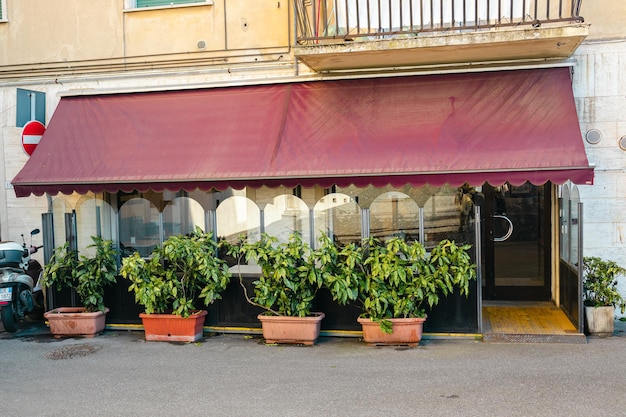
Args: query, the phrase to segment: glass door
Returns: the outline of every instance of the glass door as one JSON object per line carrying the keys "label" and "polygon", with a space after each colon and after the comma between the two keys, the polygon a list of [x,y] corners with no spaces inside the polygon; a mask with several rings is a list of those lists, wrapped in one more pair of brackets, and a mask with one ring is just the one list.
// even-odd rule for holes
{"label": "glass door", "polygon": [[537,186],[527,183],[520,186],[514,186],[506,183],[499,187],[485,186],[483,190],[485,197],[485,232],[484,236],[485,278],[484,298],[496,300],[529,300],[542,301],[550,299],[550,239],[549,235],[550,231],[550,185]]}

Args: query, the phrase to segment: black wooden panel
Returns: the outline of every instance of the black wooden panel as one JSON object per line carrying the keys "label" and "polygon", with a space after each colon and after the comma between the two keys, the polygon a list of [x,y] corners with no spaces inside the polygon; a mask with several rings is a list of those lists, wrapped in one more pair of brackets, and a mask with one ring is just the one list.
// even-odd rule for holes
{"label": "black wooden panel", "polygon": [[110,310],[107,316],[107,323],[132,324],[137,324],[142,322],[139,316],[144,310],[143,306],[136,304],[134,300],[135,294],[127,290],[130,285],[130,281],[119,276],[115,285],[105,287],[104,300],[106,305]]}
{"label": "black wooden panel", "polygon": [[[215,302],[213,307],[209,311],[206,322],[211,325],[223,326],[246,327],[256,327],[260,328],[261,324],[257,318],[258,314],[262,313],[264,310],[247,302],[238,276],[233,276],[230,283],[222,295],[222,299]],[[242,277],[242,281],[247,290],[249,297],[254,297],[254,291],[252,283],[256,278],[252,277]]]}
{"label": "black wooden panel", "polygon": [[[439,306],[428,312],[428,317],[424,330],[428,332],[476,332],[478,328],[476,281],[471,283],[470,297],[461,296],[457,293],[451,295],[447,298],[442,298]],[[264,310],[248,303],[245,298],[238,277],[234,277],[222,295],[222,299],[207,308],[209,313],[204,325],[231,327],[261,328],[260,323],[256,316]],[[143,307],[134,302],[134,293],[128,291],[129,281],[124,279],[120,278],[114,286],[107,287],[105,291],[105,304],[110,310],[106,323],[135,324],[141,323],[139,313],[143,312]],[[314,302],[314,311],[320,311],[325,313],[325,317],[322,323],[322,330],[362,330],[357,320],[361,310],[357,304],[342,306],[332,300],[330,293],[326,290],[320,290]],[[55,305],[69,305],[69,292],[64,292],[55,297]],[[250,295],[254,295],[252,285],[253,277],[244,277],[243,281]]]}
{"label": "black wooden panel", "polygon": [[332,300],[332,296],[328,290],[322,288],[318,293],[314,301],[314,311],[319,311],[324,313],[326,317],[322,320],[321,327],[322,330],[361,330],[361,325],[356,321],[361,312],[359,305],[355,303],[343,306]]}
{"label": "black wooden panel", "polygon": [[568,317],[577,328],[580,328],[579,315],[579,304],[581,299],[580,295],[578,271],[570,265],[562,260],[560,260],[560,284],[560,299],[561,307]]}
{"label": "black wooden panel", "polygon": [[441,298],[439,304],[432,309],[427,311],[428,317],[424,325],[424,332],[431,333],[474,333],[478,332],[478,306],[477,285],[475,280],[470,285],[470,293],[468,297],[463,296],[458,293],[458,290],[446,298]]}

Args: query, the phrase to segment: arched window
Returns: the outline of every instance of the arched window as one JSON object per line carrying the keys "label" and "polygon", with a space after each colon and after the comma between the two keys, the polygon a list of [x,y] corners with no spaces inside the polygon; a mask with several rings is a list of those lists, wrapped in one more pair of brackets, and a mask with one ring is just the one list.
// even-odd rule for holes
{"label": "arched window", "polygon": [[370,236],[385,240],[391,237],[399,237],[409,240],[419,240],[419,208],[415,201],[405,194],[397,191],[390,191],[381,195],[374,200],[370,207]]}
{"label": "arched window", "polygon": [[188,197],[177,197],[167,204],[163,211],[163,224],[164,240],[170,236],[175,235],[184,235],[192,233],[198,227],[205,231],[205,213],[200,203]]}
{"label": "arched window", "polygon": [[244,236],[249,242],[257,241],[260,237],[260,211],[257,205],[251,200],[242,196],[232,196],[221,202],[217,208],[216,212],[217,236],[221,239],[225,239],[232,243],[236,242],[240,236]]}
{"label": "arched window", "polygon": [[301,233],[303,241],[310,242],[309,210],[306,204],[299,197],[288,194],[284,194],[274,197],[272,203],[265,205],[264,218],[265,232],[276,237],[282,242],[287,242],[290,234],[297,231]]}
{"label": "arched window", "polygon": [[123,256],[136,251],[143,257],[148,257],[154,248],[161,243],[160,215],[156,206],[146,199],[142,198],[132,198],[122,204],[119,212],[120,232],[120,249]]}
{"label": "arched window", "polygon": [[[85,195],[80,198],[76,206],[77,240],[77,244],[79,251],[83,252],[85,248],[93,243],[91,236],[97,236],[107,240],[115,240],[116,236],[116,228],[114,211],[110,204],[98,196],[94,195]],[[85,253],[88,256],[93,255]]]}
{"label": "arched window", "polygon": [[359,242],[362,236],[361,227],[361,209],[357,202],[351,197],[345,194],[337,193],[331,193],[321,198],[316,204],[314,208],[314,216],[315,242],[318,242],[323,232],[329,236],[336,242],[343,243]]}

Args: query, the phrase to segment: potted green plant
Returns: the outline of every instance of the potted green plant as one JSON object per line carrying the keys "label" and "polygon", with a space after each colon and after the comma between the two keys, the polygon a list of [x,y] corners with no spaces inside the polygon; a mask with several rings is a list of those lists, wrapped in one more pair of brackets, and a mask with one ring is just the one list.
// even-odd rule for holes
{"label": "potted green plant", "polygon": [[206,233],[198,228],[189,235],[171,236],[161,245],[154,249],[149,259],[143,259],[137,252],[123,259],[120,272],[123,277],[130,280],[129,291],[134,292],[136,302],[145,307],[145,312],[140,314],[144,328],[146,340],[157,341],[195,341],[202,337],[204,321],[207,311],[199,308],[197,304],[200,299],[206,306],[221,298],[221,294],[230,282],[231,275],[226,262],[217,257],[218,244],[213,238],[212,233]]}
{"label": "potted green plant", "polygon": [[254,288],[254,296],[250,296],[240,277],[240,282],[244,290],[244,294],[248,302],[265,310],[265,313],[258,315],[266,343],[289,343],[313,345],[319,336],[320,328],[324,314],[320,312],[312,312],[313,300],[322,283],[320,274],[315,265],[315,259],[310,245],[303,241],[300,233],[294,232],[289,237],[288,242],[279,243],[277,238],[264,233],[258,242],[248,243],[242,240],[237,244],[232,246],[229,253],[238,259],[238,266],[245,262],[256,262],[262,271],[259,278],[253,282]]}
{"label": "potted green plant", "polygon": [[414,346],[419,344],[426,315],[426,306],[432,307],[438,304],[441,297],[449,296],[457,287],[461,295],[468,295],[470,281],[476,278],[475,266],[467,252],[471,245],[459,245],[449,240],[443,240],[428,254],[420,242],[407,242],[396,237],[383,242],[375,238],[368,238],[361,246],[354,244],[338,247],[328,237],[322,236],[318,257],[324,284],[330,291],[335,300],[343,304],[356,300],[361,304],[363,312],[358,320],[363,328],[364,340],[370,344],[402,344]]}
{"label": "potted green plant", "polygon": [[42,280],[42,287],[55,287],[59,292],[64,288],[69,288],[75,291],[82,307],[60,307],[49,311],[44,314],[49,323],[51,332],[55,337],[70,336],[93,336],[104,331],[106,315],[109,310],[104,304],[104,287],[116,283],[117,265],[117,252],[112,241],[93,236],[93,242],[87,249],[94,249],[95,253],[91,257],[80,255],[69,249],[68,243],[54,250],[49,262],[45,265]]}
{"label": "potted green plant", "polygon": [[615,262],[608,260],[604,260],[598,257],[584,257],[583,262],[583,296],[585,308],[585,320],[588,333],[594,335],[603,337],[612,335],[614,331],[615,309],[617,306],[623,314],[626,309],[626,303],[617,288],[618,283],[617,276],[624,274],[626,270]]}

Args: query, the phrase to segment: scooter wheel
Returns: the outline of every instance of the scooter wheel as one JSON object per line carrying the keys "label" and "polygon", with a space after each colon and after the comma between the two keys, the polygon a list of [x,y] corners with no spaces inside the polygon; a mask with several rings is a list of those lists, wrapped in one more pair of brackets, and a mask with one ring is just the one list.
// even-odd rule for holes
{"label": "scooter wheel", "polygon": [[13,306],[9,304],[1,309],[1,318],[4,328],[8,332],[14,332],[18,330],[18,323],[15,317],[13,310]]}

